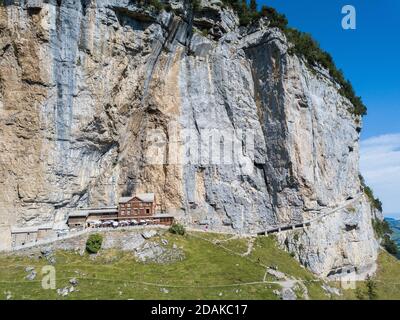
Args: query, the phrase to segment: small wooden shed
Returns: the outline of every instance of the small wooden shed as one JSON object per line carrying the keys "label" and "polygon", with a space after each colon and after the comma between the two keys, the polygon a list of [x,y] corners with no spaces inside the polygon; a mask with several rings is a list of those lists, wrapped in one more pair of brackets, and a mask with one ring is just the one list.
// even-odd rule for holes
{"label": "small wooden shed", "polygon": [[86,210],[78,210],[69,214],[67,223],[70,229],[71,228],[86,228],[87,224],[87,219],[89,215],[89,212]]}

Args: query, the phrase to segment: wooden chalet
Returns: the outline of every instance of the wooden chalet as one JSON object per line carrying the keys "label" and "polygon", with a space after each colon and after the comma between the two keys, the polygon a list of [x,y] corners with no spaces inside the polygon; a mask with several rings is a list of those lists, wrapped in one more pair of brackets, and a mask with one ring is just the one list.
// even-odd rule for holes
{"label": "wooden chalet", "polygon": [[87,210],[78,210],[69,214],[67,223],[69,228],[84,228],[87,226],[87,222],[88,216],[89,214]]}
{"label": "wooden chalet", "polygon": [[118,218],[122,219],[140,217],[149,217],[155,215],[156,206],[155,197],[154,193],[144,193],[142,194],[138,194],[134,196],[130,197],[122,197],[119,202]]}
{"label": "wooden chalet", "polygon": [[156,198],[154,193],[142,193],[129,197],[124,197],[120,198],[118,207],[109,207],[77,210],[69,215],[67,224],[71,228],[84,228],[100,222],[103,223],[109,221],[135,221],[136,224],[140,224],[144,223],[153,224],[171,225],[174,221],[174,217],[170,215],[160,214],[156,214]]}
{"label": "wooden chalet", "polygon": [[105,221],[118,220],[118,207],[114,207],[96,208],[92,209],[88,209],[88,222],[91,221]]}
{"label": "wooden chalet", "polygon": [[118,207],[105,207],[103,208],[93,208],[77,210],[69,215],[67,224],[71,228],[86,228],[90,222],[97,221],[109,221],[118,220]]}
{"label": "wooden chalet", "polygon": [[127,220],[131,219],[142,220],[148,220],[155,224],[171,225],[174,221],[174,217],[169,215],[161,214],[156,214],[156,198],[154,193],[141,193],[131,197],[122,197],[119,202],[118,215],[118,220]]}

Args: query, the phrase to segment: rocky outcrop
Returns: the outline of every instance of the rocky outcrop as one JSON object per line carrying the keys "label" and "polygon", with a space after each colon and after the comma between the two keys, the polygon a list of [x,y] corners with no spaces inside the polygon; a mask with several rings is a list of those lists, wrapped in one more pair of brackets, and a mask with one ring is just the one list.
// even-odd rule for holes
{"label": "rocky outcrop", "polygon": [[[207,220],[211,229],[232,229],[240,232],[255,233],[277,225],[304,221],[359,194],[361,189],[358,173],[360,119],[349,112],[350,102],[338,93],[338,86],[323,69],[310,69],[299,57],[288,54],[288,41],[278,29],[269,27],[265,19],[247,28],[239,27],[238,18],[229,8],[222,9],[219,1],[202,1],[202,9],[193,14],[188,1],[169,1],[171,10],[158,12],[129,0],[51,0],[35,3],[6,0],[6,6],[0,8],[0,206],[2,225],[30,225],[63,220],[70,211],[78,207],[114,205],[120,196],[130,195],[134,192],[156,192],[159,210],[171,212],[188,225]],[[378,247],[371,226],[373,211],[365,198],[361,198],[352,207],[341,210],[300,231],[288,232],[277,237],[304,264],[322,277],[342,266],[351,265],[358,270],[373,270]]]}

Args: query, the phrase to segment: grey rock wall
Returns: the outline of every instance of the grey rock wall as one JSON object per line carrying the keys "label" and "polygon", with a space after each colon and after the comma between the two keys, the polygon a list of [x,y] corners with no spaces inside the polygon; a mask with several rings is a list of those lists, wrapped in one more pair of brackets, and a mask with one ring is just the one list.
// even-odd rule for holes
{"label": "grey rock wall", "polygon": [[[268,28],[268,21],[264,20],[248,28],[238,27],[238,17],[230,10],[220,8],[219,1],[203,1],[203,10],[193,15],[186,1],[170,1],[173,11],[157,13],[132,1],[80,0],[46,1],[33,5],[21,0],[7,3],[0,11],[0,207],[2,225],[32,225],[52,221],[61,221],[75,208],[115,204],[119,197],[137,192],[156,192],[159,210],[173,213],[186,224],[207,221],[211,229],[255,233],[270,227],[310,219],[326,208],[333,208],[362,192],[358,175],[360,120],[349,113],[350,102],[339,94],[337,86],[324,70],[310,70],[300,58],[287,54],[288,44],[284,35],[277,29]],[[279,242],[315,273],[324,276],[340,266],[351,265],[360,270],[373,270],[378,247],[370,223],[374,214],[366,199],[362,198],[354,207],[344,209],[303,230],[279,235]],[[169,161],[164,163],[155,162],[154,147],[158,143],[166,148],[158,148]],[[209,160],[222,149],[228,148],[222,163]],[[213,132],[219,139],[210,144],[206,136]],[[228,147],[233,145],[240,151],[232,157]],[[163,144],[154,140],[154,136],[163,138]]]}

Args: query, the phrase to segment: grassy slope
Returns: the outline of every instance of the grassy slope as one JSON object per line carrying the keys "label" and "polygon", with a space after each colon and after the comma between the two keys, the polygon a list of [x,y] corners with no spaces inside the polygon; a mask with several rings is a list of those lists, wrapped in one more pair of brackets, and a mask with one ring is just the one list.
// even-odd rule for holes
{"label": "grassy slope", "polygon": [[[296,278],[305,280],[311,299],[328,299],[321,288],[321,283],[308,271],[302,267],[287,253],[277,248],[272,238],[261,237],[256,239],[252,253],[247,258],[239,255],[247,251],[247,239],[235,239],[221,242],[218,246],[198,237],[210,240],[227,240],[229,236],[196,233],[183,237],[167,234],[162,237],[169,239],[169,245],[175,244],[184,248],[186,260],[167,265],[147,264],[136,262],[132,254],[112,250],[104,251],[94,259],[71,252],[59,251],[56,256],[57,289],[68,286],[68,280],[74,277],[79,280],[78,291],[62,298],[53,290],[42,290],[40,269],[47,263],[42,259],[17,256],[0,256],[0,298],[4,299],[9,290],[13,299],[277,299],[273,289],[279,289],[279,285],[262,283],[266,266],[276,265],[279,270]],[[389,277],[400,279],[399,263],[386,255],[381,255],[382,266],[379,272],[378,278],[387,281]],[[400,291],[398,285],[390,291],[387,285],[378,287],[381,296],[399,297]],[[26,266],[35,266],[39,276],[33,281],[24,280]],[[346,291],[346,297],[354,299],[354,293]],[[168,293],[163,292],[162,288],[168,289]],[[270,276],[267,280],[275,280]]]}
{"label": "grassy slope", "polygon": [[380,255],[378,265],[379,265],[376,280],[378,281],[377,286],[378,298],[381,297],[384,299],[393,299],[400,300],[400,262],[396,258],[385,252]]}
{"label": "grassy slope", "polygon": [[[384,251],[382,251],[379,256],[378,261],[378,269],[376,274],[373,278],[374,283],[376,283],[377,289],[377,299],[388,300],[400,300],[400,261],[391,255]],[[361,294],[363,299],[367,299],[367,288],[365,282],[358,282],[357,285],[358,290]],[[355,290],[348,290],[344,292],[343,299],[360,299]]]}

